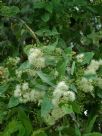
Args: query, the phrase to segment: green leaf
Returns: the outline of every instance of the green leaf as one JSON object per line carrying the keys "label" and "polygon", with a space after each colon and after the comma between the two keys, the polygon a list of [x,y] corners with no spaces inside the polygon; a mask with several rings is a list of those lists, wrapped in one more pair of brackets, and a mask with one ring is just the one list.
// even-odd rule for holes
{"label": "green leaf", "polygon": [[9,86],[10,85],[4,84],[2,85],[0,85],[0,95],[7,91]]}
{"label": "green leaf", "polygon": [[73,0],[73,4],[77,5],[86,6],[87,4],[88,3],[84,0]]}
{"label": "green leaf", "polygon": [[11,121],[10,121],[6,127],[3,133],[3,136],[10,136],[16,132],[20,132],[18,134],[18,136],[24,136],[25,134],[25,130],[22,124],[21,123],[21,122],[15,120],[15,119]]}
{"label": "green leaf", "polygon": [[97,117],[97,115],[96,115],[93,117],[89,118],[89,120],[87,126],[85,130],[85,133],[90,133],[92,130]]}
{"label": "green leaf", "polygon": [[63,76],[65,75],[66,69],[71,60],[72,56],[72,48],[68,48],[65,50],[65,54],[63,54],[64,59],[60,61],[57,67],[58,72]]}
{"label": "green leaf", "polygon": [[82,64],[82,65],[89,64],[94,55],[94,53],[92,52],[86,52],[88,53],[84,53],[84,58]]}
{"label": "green leaf", "polygon": [[8,106],[8,108],[12,108],[18,105],[19,105],[19,101],[18,98],[16,98],[12,96],[9,101]]}
{"label": "green leaf", "polygon": [[72,105],[66,104],[62,104],[64,105],[61,105],[62,110],[66,113],[64,114],[68,114],[73,113],[73,110]]}
{"label": "green leaf", "polygon": [[41,105],[41,115],[42,117],[46,117],[49,112],[50,112],[53,107],[51,100],[49,99],[47,95],[44,97],[44,99]]}
{"label": "green leaf", "polygon": [[97,132],[92,132],[94,133],[90,133],[82,135],[83,136],[102,136],[102,134]]}
{"label": "green leaf", "polygon": [[2,6],[0,10],[1,13],[0,13],[2,16],[6,16],[10,17],[14,16],[20,12],[19,8],[15,6],[7,7],[9,6]]}
{"label": "green leaf", "polygon": [[27,116],[23,110],[24,109],[20,109],[19,107],[18,112],[18,117],[19,119],[22,123],[25,128],[26,134],[26,136],[30,136],[33,130],[32,125],[30,120]]}
{"label": "green leaf", "polygon": [[70,57],[71,60],[72,56],[72,48],[70,47],[65,49],[65,54],[69,57]]}
{"label": "green leaf", "polygon": [[36,34],[39,36],[43,36],[41,37],[46,36],[48,37],[49,36],[54,36],[59,35],[59,34],[56,28],[54,26],[52,30],[51,30],[47,28],[43,28],[37,31],[36,30]]}
{"label": "green leaf", "polygon": [[34,131],[32,135],[33,136],[47,136],[47,135],[43,130],[39,129],[39,130]]}
{"label": "green leaf", "polygon": [[80,130],[76,124],[75,126],[75,136],[81,136],[81,134]]}
{"label": "green leaf", "polygon": [[23,48],[24,53],[27,55],[29,54],[29,50],[32,48],[34,48],[34,45],[30,44],[26,46]]}
{"label": "green leaf", "polygon": [[45,7],[45,3],[41,1],[36,1],[38,2],[34,2],[33,7],[36,9],[40,9]]}
{"label": "green leaf", "polygon": [[23,63],[22,63],[18,69],[19,70],[23,70],[31,68],[30,67],[29,63],[26,61]]}
{"label": "green leaf", "polygon": [[77,89],[75,85],[73,84],[72,84],[68,87],[70,87],[70,89],[76,93],[77,93]]}
{"label": "green leaf", "polygon": [[68,62],[68,60],[63,60],[61,61],[60,61],[57,67],[57,71],[63,76],[65,75],[66,69]]}
{"label": "green leaf", "polygon": [[49,13],[45,13],[41,18],[44,22],[48,22],[50,18],[50,14]]}
{"label": "green leaf", "polygon": [[102,90],[97,88],[96,95],[100,98],[102,99]]}
{"label": "green leaf", "polygon": [[37,71],[38,76],[40,77],[43,82],[49,84],[50,86],[54,86],[54,85],[51,81],[52,79],[47,75],[41,71]]}
{"label": "green leaf", "polygon": [[73,102],[72,105],[73,111],[76,113],[81,113],[80,106],[81,105],[79,105],[75,102]]}
{"label": "green leaf", "polygon": [[50,3],[46,3],[45,10],[49,12],[50,13],[54,12],[53,11],[53,7],[52,2],[48,2]]}

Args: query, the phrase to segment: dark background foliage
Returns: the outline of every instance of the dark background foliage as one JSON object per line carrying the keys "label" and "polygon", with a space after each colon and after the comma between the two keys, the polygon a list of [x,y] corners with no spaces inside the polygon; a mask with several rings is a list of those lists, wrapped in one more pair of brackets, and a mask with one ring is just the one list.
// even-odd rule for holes
{"label": "dark background foliage", "polygon": [[[100,2],[93,3],[93,5],[90,1],[82,0],[74,0],[76,1],[68,0],[50,0],[41,1],[33,0],[3,0],[1,3],[1,10],[2,10],[0,14],[0,48],[1,52],[0,53],[0,59],[2,60],[9,55],[12,55],[19,54],[19,52],[22,52],[22,47],[26,44],[36,43],[35,42],[35,41],[25,26],[24,23],[22,23],[21,19],[25,21],[25,22],[37,35],[40,41],[46,44],[58,38],[59,41],[59,45],[64,47],[69,46],[73,46],[73,47],[77,52],[93,50],[98,50],[98,52],[100,52],[102,40],[98,33],[102,27],[98,28],[98,24],[101,24],[102,21],[101,16],[101,6]],[[84,39],[82,43],[81,41],[82,37]],[[7,12],[8,9],[8,14]]]}

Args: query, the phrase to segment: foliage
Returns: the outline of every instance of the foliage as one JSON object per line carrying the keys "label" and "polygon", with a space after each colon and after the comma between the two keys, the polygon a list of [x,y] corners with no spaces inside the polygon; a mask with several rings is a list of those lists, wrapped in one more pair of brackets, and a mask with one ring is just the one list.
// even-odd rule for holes
{"label": "foliage", "polygon": [[102,32],[101,15],[102,2],[97,0],[92,1],[86,0],[25,0],[2,0],[0,3],[0,136],[45,136],[49,135],[60,136],[101,136],[102,130],[102,54],[102,40],[101,36]]}

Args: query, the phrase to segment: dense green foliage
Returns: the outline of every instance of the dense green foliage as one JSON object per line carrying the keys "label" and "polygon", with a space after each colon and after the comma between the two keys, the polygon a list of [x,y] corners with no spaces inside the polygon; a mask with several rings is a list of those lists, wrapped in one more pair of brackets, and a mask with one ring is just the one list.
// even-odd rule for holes
{"label": "dense green foliage", "polygon": [[101,0],[2,0],[0,3],[0,136],[102,136],[102,64],[102,4]]}

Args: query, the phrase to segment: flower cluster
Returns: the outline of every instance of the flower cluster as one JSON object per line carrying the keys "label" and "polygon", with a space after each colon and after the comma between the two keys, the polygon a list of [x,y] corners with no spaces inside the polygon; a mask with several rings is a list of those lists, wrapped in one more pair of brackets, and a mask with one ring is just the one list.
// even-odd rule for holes
{"label": "flower cluster", "polygon": [[[97,71],[100,67],[102,64],[102,60],[96,61],[97,60],[92,60],[85,71],[84,72],[84,78],[83,76],[81,80],[80,80],[78,85],[79,89],[86,93],[91,92],[89,93],[93,94],[94,88],[95,85],[102,89],[102,78],[96,76],[99,76],[97,75]],[[94,78],[90,78],[92,76],[90,75],[95,75]],[[88,79],[87,77],[88,75],[89,77]]]}
{"label": "flower cluster", "polygon": [[17,69],[15,72],[16,76],[17,76],[17,78],[21,79],[22,75],[25,73],[29,76],[34,77],[36,75],[36,71],[37,70],[33,69],[27,68],[29,69],[21,70]]}
{"label": "flower cluster", "polygon": [[63,111],[64,110],[59,107],[57,107],[53,109],[50,115],[49,113],[45,119],[45,122],[50,125],[56,124],[55,123],[57,120],[67,114]]}
{"label": "flower cluster", "polygon": [[29,52],[28,58],[29,64],[33,65],[35,68],[44,68],[45,66],[45,57],[44,59],[43,54],[41,50],[37,48],[31,48]]}
{"label": "flower cluster", "polygon": [[21,85],[20,84],[16,86],[16,89],[14,91],[14,97],[18,98],[20,103],[34,102],[38,102],[38,104],[40,104],[45,93],[44,91],[40,91],[32,89],[32,91],[29,87],[29,84],[26,82]]}
{"label": "flower cluster", "polygon": [[53,93],[52,100],[53,108],[50,114],[49,113],[45,119],[45,122],[50,125],[56,124],[54,123],[60,118],[67,114],[63,109],[59,106],[60,102],[64,102],[73,101],[75,100],[75,93],[71,91],[69,91],[69,86],[67,85],[66,84],[64,81],[60,81],[62,82],[59,82],[55,89]]}
{"label": "flower cluster", "polygon": [[90,64],[85,71],[85,75],[86,75],[90,74],[88,75],[92,74],[92,75],[96,74],[97,71],[102,64],[102,60],[96,61],[97,60],[92,60]]}
{"label": "flower cluster", "polygon": [[64,81],[60,81],[62,82],[59,82],[55,89],[53,93],[53,97],[52,102],[54,106],[58,106],[58,104],[62,101],[74,101],[75,99],[75,93],[71,91],[69,91],[69,85],[68,87]]}
{"label": "flower cluster", "polygon": [[90,79],[86,79],[88,78],[83,77],[79,83],[79,85],[78,85],[80,89],[81,90],[86,93],[88,92],[92,93],[94,89],[94,86],[92,84],[92,80]]}
{"label": "flower cluster", "polygon": [[9,76],[9,72],[8,68],[6,68],[2,66],[0,66],[0,79],[1,81],[5,80],[6,81],[7,80]]}
{"label": "flower cluster", "polygon": [[81,54],[79,54],[76,56],[77,62],[81,63],[82,61],[83,63],[84,55],[82,52]]}
{"label": "flower cluster", "polygon": [[14,57],[16,58],[9,57],[7,63],[7,64],[13,66],[11,65],[15,66],[20,62],[20,58],[18,57]]}

